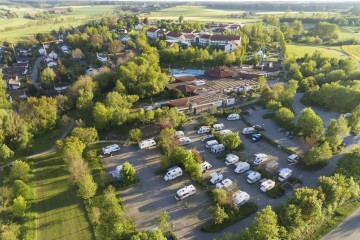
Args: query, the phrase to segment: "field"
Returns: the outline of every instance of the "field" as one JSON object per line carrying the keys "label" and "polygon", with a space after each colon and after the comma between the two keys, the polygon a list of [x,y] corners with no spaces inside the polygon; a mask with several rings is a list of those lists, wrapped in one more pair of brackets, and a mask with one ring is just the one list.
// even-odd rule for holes
{"label": "field", "polygon": [[346,45],[342,46],[343,47],[341,48],[354,58],[359,61],[360,61],[360,45]]}
{"label": "field", "polygon": [[71,185],[64,163],[60,157],[54,153],[34,159],[35,191],[34,211],[36,214],[36,220],[37,240],[47,240],[64,239],[68,240],[93,239],[91,227],[87,219],[85,210],[83,205],[81,199],[77,197],[75,187]]}
{"label": "field", "polygon": [[334,57],[339,58],[346,57],[346,54],[342,52],[340,47],[325,47],[317,46],[297,45],[293,45],[289,44],[288,46],[287,44],[287,51],[289,56],[290,56],[294,55],[296,58],[303,57],[307,52],[310,56],[311,55],[316,51],[320,51],[324,56],[331,57],[329,58]]}

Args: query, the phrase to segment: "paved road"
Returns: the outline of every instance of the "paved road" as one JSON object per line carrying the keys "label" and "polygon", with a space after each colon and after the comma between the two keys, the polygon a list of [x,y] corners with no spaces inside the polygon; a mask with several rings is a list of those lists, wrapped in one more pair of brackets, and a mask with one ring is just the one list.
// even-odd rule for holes
{"label": "paved road", "polygon": [[346,240],[356,240],[360,239],[360,208],[356,210],[356,211],[340,224],[333,230],[322,238],[321,240],[339,240],[337,239]]}
{"label": "paved road", "polygon": [[39,88],[40,84],[40,82],[38,82],[39,68],[40,64],[43,59],[43,56],[39,56],[41,57],[38,57],[34,64],[33,71],[32,69],[31,77],[30,75],[33,85],[37,88]]}

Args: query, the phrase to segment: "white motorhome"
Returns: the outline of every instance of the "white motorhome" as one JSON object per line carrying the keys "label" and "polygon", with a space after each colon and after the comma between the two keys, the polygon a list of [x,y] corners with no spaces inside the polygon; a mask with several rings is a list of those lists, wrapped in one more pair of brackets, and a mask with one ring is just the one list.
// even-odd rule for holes
{"label": "white motorhome", "polygon": [[223,129],[225,130],[221,130],[220,133],[219,131],[220,135],[226,135],[230,133],[232,133],[232,131],[228,129]]}
{"label": "white motorhome", "polygon": [[250,164],[246,162],[238,162],[240,163],[236,163],[236,167],[234,171],[234,172],[239,174],[244,172],[250,169]]}
{"label": "white motorhome", "polygon": [[244,204],[250,200],[250,195],[247,193],[243,191],[239,191],[241,190],[238,191],[233,194],[233,204],[236,206],[240,206]]}
{"label": "white motorhome", "polygon": [[107,147],[102,148],[103,154],[110,154],[112,153],[120,150],[120,147],[116,144],[112,144],[114,145],[105,146]]}
{"label": "white motorhome", "polygon": [[267,155],[262,153],[257,153],[259,154],[255,154],[255,159],[253,163],[255,164],[253,165],[258,165],[263,162],[267,160],[268,158],[268,156]]}
{"label": "white motorhome", "polygon": [[197,132],[198,134],[209,133],[210,131],[210,127],[208,126],[201,126]]}
{"label": "white motorhome", "polygon": [[275,182],[269,179],[270,180],[267,180],[261,183],[261,185],[260,190],[264,192],[266,192],[274,188],[275,186]]}
{"label": "white motorhome", "polygon": [[210,178],[210,183],[215,184],[223,180],[223,175],[221,173],[215,172],[211,174],[210,173],[211,180]]}
{"label": "white motorhome", "polygon": [[238,114],[230,114],[227,118],[227,120],[231,121],[232,120],[239,120],[240,119],[240,115]]}
{"label": "white motorhome", "polygon": [[221,124],[214,124],[213,127],[215,131],[216,129],[216,131],[224,129],[225,125],[224,127],[224,124],[220,123]]}
{"label": "white motorhome", "polygon": [[140,141],[139,144],[138,143],[140,149],[143,149],[148,148],[154,146],[156,146],[156,144],[155,140],[151,139],[147,139],[147,140]]}
{"label": "white motorhome", "polygon": [[216,188],[220,189],[224,188],[228,191],[230,191],[234,188],[233,181],[227,178],[216,184]]}
{"label": "white motorhome", "polygon": [[292,175],[292,170],[288,168],[283,168],[279,170],[279,174],[278,179],[281,183],[282,182],[287,179]]}
{"label": "white motorhome", "polygon": [[175,137],[179,138],[183,138],[184,136],[184,132],[182,131],[176,131],[175,133]]}
{"label": "white motorhome", "polygon": [[255,132],[255,128],[251,127],[246,127],[248,128],[244,128],[242,131],[242,132],[244,135],[253,134]]}
{"label": "white motorhome", "polygon": [[211,147],[211,152],[214,153],[220,153],[224,151],[225,151],[225,146],[222,144],[217,144],[219,145],[215,145]]}
{"label": "white motorhome", "polygon": [[211,167],[212,169],[212,165],[206,161],[205,161],[201,163],[200,166],[202,170],[203,173],[210,169]]}
{"label": "white motorhome", "polygon": [[183,175],[183,172],[181,168],[176,166],[172,167],[167,170],[166,176],[165,174],[164,179],[166,181],[172,180],[178,177]]}
{"label": "white motorhome", "polygon": [[299,158],[300,157],[296,154],[293,154],[289,156],[287,160],[288,160],[288,162],[292,163],[296,162]]}
{"label": "white motorhome", "polygon": [[259,180],[261,179],[261,174],[258,172],[252,172],[248,175],[247,180],[247,182],[250,183],[254,183]]}
{"label": "white motorhome", "polygon": [[190,186],[186,186],[178,190],[175,195],[175,198],[177,201],[182,200],[195,194],[196,192],[196,188],[192,185],[188,185]]}
{"label": "white motorhome", "polygon": [[210,149],[212,146],[217,145],[219,144],[217,140],[210,140],[212,141],[207,141],[205,147],[206,145],[206,148]]}
{"label": "white motorhome", "polygon": [[227,166],[230,165],[234,164],[238,162],[239,162],[239,157],[237,155],[231,154],[227,154],[226,157],[225,163]]}
{"label": "white motorhome", "polygon": [[184,138],[179,138],[179,144],[183,146],[183,145],[187,145],[193,142],[191,140],[189,137],[182,137]]}

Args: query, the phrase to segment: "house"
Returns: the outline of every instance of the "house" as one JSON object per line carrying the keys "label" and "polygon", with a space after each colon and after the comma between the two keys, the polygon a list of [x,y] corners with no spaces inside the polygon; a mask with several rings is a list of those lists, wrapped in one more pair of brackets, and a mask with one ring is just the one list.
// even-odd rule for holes
{"label": "house", "polygon": [[18,57],[16,59],[18,64],[19,63],[29,63],[30,62],[30,58],[28,57]]}
{"label": "house", "polygon": [[64,53],[70,53],[70,49],[71,51],[70,47],[66,46],[68,45],[65,45],[61,46],[61,51]]}
{"label": "house", "polygon": [[188,45],[189,47],[191,44],[191,43],[195,42],[195,35],[191,33],[189,34],[182,34],[182,36],[180,38],[182,43],[184,43]]}
{"label": "house", "polygon": [[102,62],[107,62],[108,60],[107,55],[103,53],[96,53],[97,59]]}
{"label": "house", "polygon": [[215,67],[205,70],[205,75],[209,77],[218,78],[225,78],[232,77],[237,73],[228,67],[224,66],[221,67]]}
{"label": "house", "polygon": [[216,45],[222,47],[223,47],[228,44],[232,41],[232,42],[237,43],[240,45],[241,41],[241,37],[240,36],[230,35],[212,35],[209,40],[209,44],[212,45]]}
{"label": "house", "polygon": [[151,39],[155,39],[158,38],[158,34],[157,34],[160,30],[161,29],[150,27],[152,28],[149,28],[146,32],[147,37]]}
{"label": "house", "polygon": [[205,47],[209,45],[211,34],[200,34],[196,41],[197,44],[200,44],[200,46]]}
{"label": "house", "polygon": [[180,32],[183,34],[193,34],[196,30],[185,29]]}
{"label": "house", "polygon": [[7,88],[10,89],[19,89],[21,85],[20,81],[17,75],[7,75],[3,77],[3,79],[6,83]]}
{"label": "house", "polygon": [[51,61],[47,63],[47,67],[51,68],[57,66],[57,63],[53,61]]}
{"label": "house", "polygon": [[142,30],[143,26],[140,24],[136,24],[138,25],[135,25],[134,29],[137,30]]}
{"label": "house", "polygon": [[176,41],[181,42],[181,36],[183,36],[183,34],[175,32],[171,32],[171,31],[167,33],[166,34],[166,40],[172,40]]}
{"label": "house", "polygon": [[120,36],[119,39],[120,41],[121,39],[122,43],[127,43],[130,39],[131,41],[131,37],[127,35],[123,36]]}
{"label": "house", "polygon": [[27,56],[31,56],[32,54],[32,49],[30,48],[20,48],[19,50],[19,54],[22,55]]}
{"label": "house", "polygon": [[26,89],[8,89],[7,92],[10,96],[12,101],[12,98],[26,99],[27,97],[28,90]]}
{"label": "house", "polygon": [[195,93],[197,89],[195,86],[191,85],[180,85],[175,88],[180,91],[186,96],[190,96],[194,94],[195,94]]}
{"label": "house", "polygon": [[182,82],[195,81],[196,77],[195,79],[195,76],[183,76],[179,77],[175,77],[175,82]]}
{"label": "house", "polygon": [[240,47],[242,45],[239,42],[235,41],[230,41],[229,43],[224,46],[224,51],[227,52],[231,52],[236,49]]}
{"label": "house", "polygon": [[216,28],[212,31],[214,35],[215,34],[220,34],[224,33],[227,29],[228,28]]}
{"label": "house", "polygon": [[54,52],[52,51],[49,55],[48,54],[49,58],[53,59],[57,59],[58,57],[58,55]]}
{"label": "house", "polygon": [[124,29],[118,29],[118,33],[125,34],[129,33],[128,32],[127,29],[123,28]]}
{"label": "house", "polygon": [[41,48],[38,50],[40,55],[45,55],[45,49],[43,48]]}
{"label": "house", "polygon": [[50,62],[55,61],[51,58],[47,57],[44,61],[47,63]]}

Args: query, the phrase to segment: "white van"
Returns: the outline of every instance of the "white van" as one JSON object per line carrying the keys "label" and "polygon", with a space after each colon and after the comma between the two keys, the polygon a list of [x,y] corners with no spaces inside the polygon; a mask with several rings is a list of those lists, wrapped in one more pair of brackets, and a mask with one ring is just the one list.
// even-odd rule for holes
{"label": "white van", "polygon": [[221,173],[215,172],[211,174],[210,173],[211,180],[210,178],[210,183],[215,184],[223,180],[223,175]]}
{"label": "white van", "polygon": [[214,124],[213,127],[215,131],[216,129],[216,131],[224,129],[225,125],[224,127],[224,124],[220,123],[221,124]]}
{"label": "white van", "polygon": [[219,131],[220,135],[226,135],[230,133],[232,133],[232,131],[228,129],[223,129],[225,130],[221,130],[220,133]]}
{"label": "white van", "polygon": [[279,174],[278,179],[281,183],[282,182],[289,178],[292,174],[292,170],[288,168],[283,168],[279,170]]}
{"label": "white van", "polygon": [[227,178],[216,184],[216,188],[220,189],[224,188],[228,191],[230,191],[234,188],[233,181]]}
{"label": "white van", "polygon": [[178,177],[183,175],[183,172],[181,168],[176,166],[169,168],[165,176],[164,175],[164,180],[167,181],[172,180]]}
{"label": "white van", "polygon": [[175,137],[180,138],[184,137],[184,132],[182,131],[176,131],[175,133]]}
{"label": "white van", "polygon": [[259,180],[261,179],[261,174],[258,172],[252,172],[248,175],[247,180],[247,182],[250,183],[254,183]]}
{"label": "white van", "polygon": [[198,134],[209,133],[210,131],[210,127],[208,126],[201,126],[197,132]]}
{"label": "white van", "polygon": [[240,206],[244,204],[250,200],[250,195],[247,193],[243,191],[238,190],[238,191],[233,194],[233,204],[236,206]]}
{"label": "white van", "polygon": [[114,145],[105,146],[107,147],[102,148],[103,154],[110,154],[112,153],[120,150],[120,147],[116,144],[112,144]]}
{"label": "white van", "polygon": [[289,156],[287,160],[288,160],[288,162],[292,163],[297,162],[297,161],[299,158],[300,157],[296,154],[293,154]]}
{"label": "white van", "polygon": [[179,138],[179,140],[178,140],[180,145],[183,146],[183,145],[187,145],[193,142],[191,140],[189,137],[182,137],[184,138]]}
{"label": "white van", "polygon": [[253,163],[255,164],[253,165],[258,165],[263,162],[267,160],[268,158],[268,156],[267,155],[262,153],[257,153],[259,154],[255,154],[255,159]]}
{"label": "white van", "polygon": [[237,155],[231,154],[227,154],[226,157],[225,163],[227,166],[230,165],[234,164],[238,162],[239,162],[239,157]]}
{"label": "white van", "polygon": [[147,140],[140,141],[139,144],[138,143],[140,149],[143,149],[148,148],[154,146],[156,146],[156,144],[155,140],[151,139],[147,139]]}
{"label": "white van", "polygon": [[201,163],[200,162],[200,166],[201,168],[203,173],[210,169],[211,167],[212,169],[212,165],[206,161],[205,161]]}
{"label": "white van", "polygon": [[205,147],[206,145],[206,148],[210,149],[212,146],[217,145],[219,144],[217,140],[210,140],[212,141],[207,141]]}
{"label": "white van", "polygon": [[242,131],[242,132],[244,135],[253,134],[255,132],[255,128],[251,127],[246,127],[248,128],[244,128]]}
{"label": "white van", "polygon": [[250,169],[250,164],[246,162],[239,162],[235,164],[236,166],[235,170],[234,171],[234,172],[239,174],[244,172]]}
{"label": "white van", "polygon": [[240,115],[238,114],[230,114],[227,118],[227,120],[231,121],[232,120],[239,120],[240,119]]}
{"label": "white van", "polygon": [[225,146],[222,144],[217,144],[219,145],[215,145],[211,147],[211,152],[214,153],[220,153],[224,151],[225,151]]}
{"label": "white van", "polygon": [[274,188],[275,186],[275,182],[269,179],[270,180],[267,180],[262,183],[261,184],[260,190],[264,192],[266,192]]}
{"label": "white van", "polygon": [[186,186],[178,190],[175,195],[175,198],[177,201],[182,200],[195,194],[196,192],[196,190],[194,186],[192,185],[188,185],[190,186]]}

